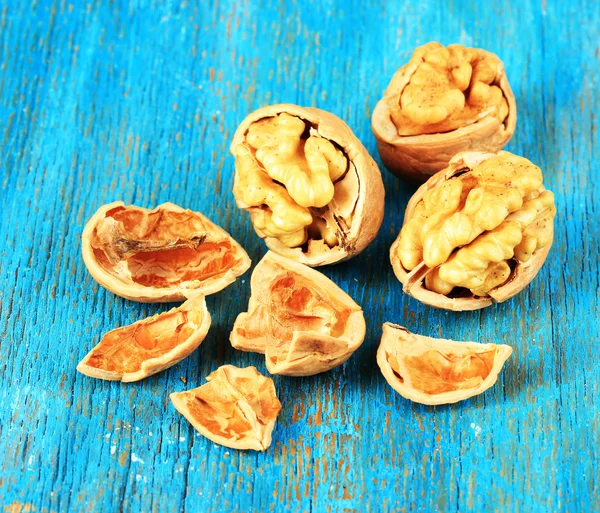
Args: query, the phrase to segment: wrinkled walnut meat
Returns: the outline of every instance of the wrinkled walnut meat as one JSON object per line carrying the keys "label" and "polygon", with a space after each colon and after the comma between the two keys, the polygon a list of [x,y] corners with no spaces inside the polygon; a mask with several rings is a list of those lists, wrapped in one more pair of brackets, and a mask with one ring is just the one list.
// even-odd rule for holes
{"label": "wrinkled walnut meat", "polygon": [[168,311],[106,333],[101,340],[84,358],[77,366],[78,371],[88,376],[101,379],[128,382],[137,381],[161,371],[179,362],[193,352],[203,341],[210,327],[211,320],[203,295],[198,296]]}
{"label": "wrinkled walnut meat", "polygon": [[542,186],[542,171],[527,159],[505,152],[494,154],[472,152],[455,155],[447,169],[440,172],[419,188],[407,206],[403,227],[389,253],[396,277],[403,283],[405,291],[426,304],[453,310],[473,310],[506,300],[522,290],[535,276],[544,262],[553,240],[553,220],[556,212],[553,194]]}
{"label": "wrinkled walnut meat", "polygon": [[416,49],[409,64],[413,64],[415,68],[408,82],[399,93],[398,102],[391,106],[390,113],[399,135],[405,136],[447,132],[475,122],[486,116],[493,116],[503,123],[510,109],[501,89],[495,83],[503,73],[502,63],[495,55],[478,49],[466,48],[460,45],[451,45],[446,48],[436,42]]}
{"label": "wrinkled walnut meat", "polygon": [[343,122],[334,115],[317,109],[286,105],[276,105],[257,110],[248,116],[237,129],[231,145],[231,151],[235,158],[235,177],[233,191],[238,206],[248,211],[257,234],[263,238],[269,248],[291,259],[313,266],[329,264],[349,258],[363,250],[376,235],[382,220],[384,192],[379,169],[360,142]]}
{"label": "wrinkled walnut meat", "polygon": [[177,410],[184,415],[197,431],[215,443],[235,449],[251,449],[264,452],[270,445],[272,431],[282,406],[276,395],[273,380],[260,374],[255,367],[238,368],[228,364],[220,367],[206,378],[208,383],[197,388],[179,393],[170,393],[170,399]]}
{"label": "wrinkled walnut meat", "polygon": [[385,322],[383,326],[383,334],[377,354],[377,361],[383,375],[391,387],[404,397],[418,403],[432,405],[454,403],[482,393],[495,384],[499,373],[512,352],[512,348],[506,345],[482,344],[471,342],[457,342],[450,340],[432,338],[414,334],[400,326]]}
{"label": "wrinkled walnut meat", "polygon": [[247,313],[241,313],[236,320],[230,338],[233,348],[265,354],[267,368],[270,373],[294,376],[307,376],[327,371],[344,363],[361,344],[365,335],[365,323],[362,310],[348,295],[322,274],[306,266],[284,258],[269,251],[254,269],[251,280],[251,296]]}
{"label": "wrinkled walnut meat", "polygon": [[435,41],[416,49],[408,63],[398,70],[390,83],[382,100],[377,105],[372,116],[372,126],[383,162],[393,173],[421,182],[447,166],[451,157],[459,152],[471,150],[498,152],[510,139],[516,126],[516,104],[501,62],[495,54],[482,50],[456,45],[443,46]]}
{"label": "wrinkled walnut meat", "polygon": [[87,224],[83,232],[82,251],[85,264],[92,275],[100,284],[119,296],[142,302],[178,301],[199,293],[206,295],[222,290],[250,267],[250,260],[241,246],[226,232],[199,213],[187,210],[170,203],[164,203],[153,210],[132,206],[125,206],[121,201],[102,206]]}

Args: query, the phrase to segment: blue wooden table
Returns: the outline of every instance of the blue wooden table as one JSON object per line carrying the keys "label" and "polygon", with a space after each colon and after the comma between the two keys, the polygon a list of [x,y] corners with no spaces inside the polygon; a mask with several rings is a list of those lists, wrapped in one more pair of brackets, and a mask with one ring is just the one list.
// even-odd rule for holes
{"label": "blue wooden table", "polygon": [[[374,512],[435,511],[586,512],[600,509],[599,342],[599,216],[600,6],[594,1],[443,2],[423,1],[216,2],[120,0],[4,0],[0,12],[0,497],[0,512],[110,512]],[[363,306],[368,322],[366,342],[344,366],[326,374],[300,379],[274,377],[283,408],[269,449],[266,453],[241,452],[217,446],[196,433],[171,405],[167,394],[204,384],[204,377],[222,364],[253,365],[266,374],[263,356],[234,351],[227,340],[235,317],[248,304],[250,271],[226,290],[207,299],[214,322],[203,345],[184,362],[134,385],[104,382],[76,373],[76,364],[106,331],[165,309],[167,305],[145,305],[121,299],[98,286],[87,272],[80,256],[80,237],[85,222],[100,205],[117,199],[149,208],[167,200],[200,211],[232,233],[256,263],[266,251],[245,213],[236,210],[231,192],[233,165],[227,146],[238,123],[254,108],[279,101],[318,106],[341,116],[378,160],[369,115],[395,69],[409,58],[413,48],[431,40],[491,49],[503,59],[518,103],[517,130],[507,149],[540,164],[558,207],[554,246],[542,271],[529,288],[510,301],[473,313],[451,313],[426,307],[404,294],[388,263],[388,249],[402,224],[403,210],[414,189],[382,169],[387,195],[385,220],[376,242],[354,260],[322,270]],[[384,320],[399,323],[418,333],[455,339],[507,343],[515,349],[496,386],[480,396],[452,406],[428,407],[406,401],[388,386],[376,367],[375,354]]]}

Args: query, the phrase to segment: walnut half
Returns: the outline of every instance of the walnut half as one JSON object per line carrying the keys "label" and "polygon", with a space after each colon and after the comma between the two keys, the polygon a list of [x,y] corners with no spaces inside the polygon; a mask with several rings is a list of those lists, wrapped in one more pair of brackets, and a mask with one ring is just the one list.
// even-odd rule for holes
{"label": "walnut half", "polygon": [[390,323],[384,323],[383,334],[377,354],[377,361],[381,371],[389,385],[403,397],[422,404],[433,405],[453,403],[478,395],[494,385],[503,366],[512,353],[512,347],[502,344],[483,344],[472,342],[459,342],[422,336],[409,332],[406,328]]}
{"label": "walnut half", "polygon": [[475,310],[508,299],[526,287],[536,275],[545,260],[553,240],[553,222],[556,211],[553,194],[543,187],[541,170],[527,159],[505,152],[494,153],[467,152],[455,155],[448,168],[437,173],[418,189],[407,205],[402,230],[390,250],[390,258],[395,274],[404,286],[404,291],[426,304],[452,310]]}
{"label": "walnut half", "polygon": [[314,267],[333,263],[350,258],[360,252],[374,239],[382,222],[384,207],[384,189],[379,169],[364,147],[345,123],[333,114],[317,109],[283,104],[261,108],[247,116],[235,132],[231,145],[231,152],[235,158],[235,174],[233,192],[238,206],[248,211],[257,234],[264,239],[270,249],[286,257]]}
{"label": "walnut half", "polygon": [[501,61],[496,55],[482,49],[468,48],[457,44],[446,47],[435,41],[415,49],[409,62],[398,70],[392,79],[383,97],[375,107],[372,117],[372,128],[376,138],[380,155],[386,167],[395,174],[421,183],[438,171],[445,168],[453,155],[460,152],[472,150],[498,152],[511,138],[516,126],[516,104]]}

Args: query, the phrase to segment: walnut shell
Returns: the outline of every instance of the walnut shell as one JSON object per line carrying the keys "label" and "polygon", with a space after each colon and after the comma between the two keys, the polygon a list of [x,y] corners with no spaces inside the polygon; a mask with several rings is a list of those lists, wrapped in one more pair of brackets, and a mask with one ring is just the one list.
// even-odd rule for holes
{"label": "walnut shell", "polygon": [[264,451],[270,446],[272,431],[281,408],[281,404],[276,395],[273,380],[262,375],[254,367],[240,368],[225,364],[209,375],[206,384],[191,390],[170,394],[170,399],[175,407],[193,426],[197,431],[215,443],[234,449]]}
{"label": "walnut shell", "polygon": [[[335,263],[348,259],[362,251],[375,237],[382,222],[384,210],[384,190],[380,171],[368,152],[346,124],[335,115],[316,108],[305,108],[288,104],[279,104],[258,109],[247,116],[236,130],[231,145],[231,152],[236,158],[236,170],[233,189],[237,205],[250,213],[255,230],[270,249],[288,258],[313,267]],[[273,191],[273,196],[284,196],[290,208],[300,208],[296,201],[288,197],[288,190],[277,180],[271,179],[256,157],[256,151],[247,144],[247,135],[252,125],[268,118],[274,118],[282,115],[297,118],[306,123],[306,130],[302,138],[314,136],[319,140],[324,139],[332,143],[335,148],[341,151],[348,162],[347,172],[334,182],[334,197],[323,207],[307,206],[301,214],[308,215],[308,221],[300,222],[293,238],[285,243],[285,238],[269,235],[267,230],[259,227],[259,219],[272,215],[272,208],[259,199],[252,205],[243,199],[244,192],[248,192],[248,186],[241,187],[239,158],[241,153],[245,153],[253,160],[262,180],[266,179],[278,189]],[[314,225],[307,226],[306,222],[311,223],[311,217]],[[322,193],[317,185],[316,194]]]}
{"label": "walnut shell", "polygon": [[[504,283],[490,290],[484,295],[479,295],[463,288],[450,294],[444,294],[430,290],[425,285],[425,281],[429,275],[435,272],[440,266],[429,267],[422,261],[412,269],[406,269],[401,260],[399,250],[401,242],[402,230],[390,249],[390,259],[395,275],[402,284],[405,292],[427,305],[455,311],[475,310],[489,306],[494,302],[502,302],[512,297],[522,290],[533,280],[545,261],[552,244],[553,232],[553,223],[546,225],[548,239],[543,246],[536,249],[527,261],[519,261],[512,253],[506,260],[511,266],[510,275]],[[507,152],[501,152],[497,154],[478,152],[464,152],[452,158],[448,167],[433,176],[414,193],[407,206],[404,218],[403,229],[414,216],[420,202],[428,191],[437,190],[449,181],[473,170],[489,159],[505,158],[514,160],[519,159],[536,168],[540,174],[538,188],[527,197],[535,198],[547,193],[553,199],[552,194],[541,185],[541,171],[527,160],[513,155]],[[510,219],[521,211],[517,210],[509,213],[505,220]],[[555,212],[553,201],[549,217],[553,219]],[[459,249],[467,247],[474,241],[470,241]],[[482,236],[491,232],[483,230]],[[456,256],[456,249],[451,256]]]}
{"label": "walnut shell", "polygon": [[101,340],[82,360],[77,367],[78,371],[88,376],[101,379],[128,382],[138,381],[172,366],[187,357],[202,343],[210,327],[211,318],[203,295],[198,295],[178,307],[106,333]]}
{"label": "walnut shell", "polygon": [[[484,115],[475,121],[452,130],[435,133],[425,133],[413,135],[398,135],[398,129],[391,117],[391,109],[400,102],[401,94],[410,81],[417,68],[418,63],[413,58],[410,62],[399,69],[392,79],[382,99],[377,103],[372,115],[372,129],[377,141],[379,153],[386,168],[396,175],[418,183],[426,181],[430,176],[447,167],[451,158],[459,152],[476,151],[497,152],[505,146],[513,135],[516,126],[517,112],[515,99],[503,67],[493,83],[500,88],[508,105],[508,115],[502,122],[495,116]],[[497,58],[493,53],[478,49],[465,49],[478,52],[483,56]]]}
{"label": "walnut shell", "polygon": [[377,354],[377,363],[388,384],[402,396],[415,402],[428,405],[451,404],[478,395],[494,385],[503,366],[512,353],[512,347],[502,344],[483,344],[472,342],[459,342],[422,336],[409,332],[406,328],[390,323],[384,323],[383,334]]}
{"label": "walnut shell", "polygon": [[344,363],[362,343],[365,337],[366,327],[362,309],[346,293],[320,272],[269,251],[254,269],[251,280],[251,295],[247,312],[240,313],[229,336],[232,346],[237,349],[265,354],[266,365],[269,373],[293,376],[308,376],[327,371]]}
{"label": "walnut shell", "polygon": [[232,283],[250,267],[251,262],[246,252],[231,236],[200,213],[184,209],[171,203],[164,203],[152,210],[133,206],[125,206],[123,202],[119,201],[101,206],[85,226],[82,237],[82,254],[87,269],[97,282],[110,291],[124,298],[146,303],[180,301],[198,294],[208,295],[218,292]]}

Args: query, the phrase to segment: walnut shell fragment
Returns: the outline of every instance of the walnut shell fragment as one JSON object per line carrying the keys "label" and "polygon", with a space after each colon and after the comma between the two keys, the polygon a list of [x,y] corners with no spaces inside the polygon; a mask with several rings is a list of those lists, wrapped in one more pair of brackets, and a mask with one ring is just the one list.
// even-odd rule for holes
{"label": "walnut shell fragment", "polygon": [[235,173],[233,191],[238,207],[248,211],[255,230],[270,249],[288,258],[313,267],[330,264],[348,259],[362,251],[375,237],[382,222],[384,209],[384,190],[380,171],[371,156],[345,123],[333,114],[314,108],[305,108],[288,104],[279,104],[258,109],[246,117],[235,132],[230,149],[235,158]]}
{"label": "walnut shell fragment", "polygon": [[231,365],[225,365],[220,367],[206,378],[207,383],[197,388],[179,393],[170,393],[170,399],[175,407],[192,425],[201,434],[215,443],[234,449],[265,451],[270,445],[272,432],[278,415],[281,409],[281,404],[276,395],[273,380],[262,375],[253,366],[241,369]]}
{"label": "walnut shell fragment", "polygon": [[123,202],[118,201],[101,207],[86,224],[82,238],[82,255],[87,268],[97,282],[112,292],[124,298],[146,303],[180,301],[198,294],[209,295],[221,290],[233,282],[250,267],[251,262],[245,251],[231,236],[200,213],[184,209],[171,203],[164,203],[152,210],[134,206],[125,206]]}
{"label": "walnut shell fragment", "polygon": [[497,154],[474,152],[461,153],[452,158],[448,167],[432,177],[417,190],[407,205],[402,230],[390,250],[390,258],[395,274],[403,285],[403,290],[425,304],[455,311],[479,309],[509,299],[527,286],[533,279],[545,261],[553,239],[553,222],[556,212],[553,193],[544,189],[542,171],[527,159],[502,151]]}
{"label": "walnut shell fragment", "polygon": [[89,352],[77,366],[78,371],[88,376],[101,379],[128,382],[137,381],[171,367],[191,354],[205,339],[211,323],[211,318],[203,295],[198,295],[175,308],[106,333],[98,344]]}
{"label": "walnut shell fragment", "polygon": [[477,150],[496,153],[505,146],[513,135],[516,124],[516,103],[501,61],[495,54],[481,49],[469,48],[456,44],[445,47],[435,41],[415,49],[409,62],[398,70],[389,84],[383,98],[377,103],[372,116],[372,127],[384,165],[394,174],[416,182],[424,182],[432,175],[446,167],[453,156],[460,152]]}
{"label": "walnut shell fragment", "polygon": [[270,250],[254,269],[251,280],[251,294],[248,310],[237,317],[230,338],[233,348],[265,354],[267,368],[270,373],[293,376],[308,376],[327,371],[344,363],[362,343],[365,336],[366,327],[362,309],[341,289],[321,273],[304,265],[282,257]]}
{"label": "walnut shell fragment", "polygon": [[428,405],[434,405],[454,403],[482,393],[495,384],[499,373],[512,352],[512,347],[502,344],[483,344],[472,342],[459,342],[422,336],[409,332],[406,328],[386,322],[383,326],[383,334],[377,354],[377,362],[388,384],[402,396],[415,402]]}

